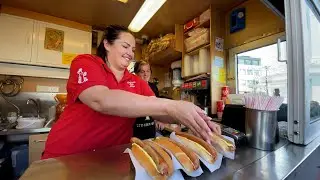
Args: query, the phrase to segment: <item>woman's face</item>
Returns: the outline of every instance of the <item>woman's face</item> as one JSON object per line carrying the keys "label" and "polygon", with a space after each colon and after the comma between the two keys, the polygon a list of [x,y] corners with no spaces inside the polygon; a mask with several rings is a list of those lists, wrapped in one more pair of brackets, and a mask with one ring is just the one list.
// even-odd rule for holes
{"label": "woman's face", "polygon": [[143,64],[140,68],[140,70],[138,74],[143,80],[148,82],[149,81],[151,76],[151,72],[150,65],[148,64],[144,65]]}
{"label": "woman's face", "polygon": [[107,40],[104,40],[104,44],[105,48],[107,51],[107,59],[112,66],[119,70],[123,70],[127,68],[134,57],[135,45],[135,39],[132,34],[125,32],[123,32],[119,34],[118,39],[115,40],[113,44],[108,43]]}

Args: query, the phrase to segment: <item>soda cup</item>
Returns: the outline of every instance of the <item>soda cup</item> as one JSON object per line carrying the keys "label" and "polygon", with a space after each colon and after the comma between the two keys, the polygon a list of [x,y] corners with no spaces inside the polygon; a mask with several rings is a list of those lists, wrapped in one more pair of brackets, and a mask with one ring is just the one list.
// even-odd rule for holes
{"label": "soda cup", "polygon": [[230,91],[229,86],[223,86],[221,90],[221,100],[223,100],[226,105],[227,97],[229,95]]}
{"label": "soda cup", "polygon": [[223,119],[222,118],[224,107],[224,101],[222,100],[218,100],[217,103],[217,115],[219,120]]}

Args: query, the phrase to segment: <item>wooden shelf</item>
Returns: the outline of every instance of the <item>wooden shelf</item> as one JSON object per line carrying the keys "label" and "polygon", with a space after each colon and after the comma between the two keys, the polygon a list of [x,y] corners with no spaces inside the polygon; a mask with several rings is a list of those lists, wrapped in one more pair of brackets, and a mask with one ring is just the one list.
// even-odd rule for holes
{"label": "wooden shelf", "polygon": [[208,19],[208,20],[203,22],[191,29],[184,33],[185,36],[188,36],[188,33],[197,28],[203,27],[204,28],[210,28],[210,19]]}
{"label": "wooden shelf", "polygon": [[174,47],[168,47],[166,50],[156,53],[149,58],[149,63],[152,65],[159,65],[163,66],[165,65],[169,65],[173,62],[182,58],[182,53],[178,51],[175,50]]}
{"label": "wooden shelf", "polygon": [[210,47],[210,43],[202,45],[191,51],[186,53],[188,55],[194,55],[198,53],[200,49],[206,48]]}
{"label": "wooden shelf", "polygon": [[195,77],[199,75],[205,74],[210,75],[210,72],[204,73],[206,72],[201,72],[203,73],[192,74],[194,75],[184,76],[181,78],[186,79],[187,79]]}

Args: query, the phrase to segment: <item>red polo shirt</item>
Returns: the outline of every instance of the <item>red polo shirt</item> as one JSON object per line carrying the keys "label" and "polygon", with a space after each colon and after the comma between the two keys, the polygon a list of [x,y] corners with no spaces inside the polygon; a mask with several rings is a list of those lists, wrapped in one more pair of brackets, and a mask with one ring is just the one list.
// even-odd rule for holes
{"label": "red polo shirt", "polygon": [[42,158],[44,159],[87,151],[122,144],[129,143],[131,137],[133,132],[133,126],[135,119],[115,116],[105,114],[95,111],[81,102],[78,98],[81,92],[90,87],[97,85],[102,85],[107,87],[110,89],[118,89],[146,96],[154,96],[154,94],[146,82],[141,79],[137,76],[132,74],[125,70],[122,80],[119,83],[112,72],[100,57],[90,55],[78,55],[73,61],[70,70],[70,74],[67,86],[67,90],[68,94],[67,98],[67,106],[59,119],[52,128],[47,139],[45,150]]}

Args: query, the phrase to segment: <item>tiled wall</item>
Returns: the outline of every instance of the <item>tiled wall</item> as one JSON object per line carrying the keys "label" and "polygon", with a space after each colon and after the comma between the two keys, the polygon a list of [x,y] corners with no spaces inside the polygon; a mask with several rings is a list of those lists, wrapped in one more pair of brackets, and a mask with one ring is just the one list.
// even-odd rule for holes
{"label": "tiled wall", "polygon": [[[17,96],[13,97],[4,97],[8,100],[12,102],[20,108],[22,116],[36,116],[36,111],[35,106],[31,104],[29,105],[26,104],[27,100],[30,98],[37,100],[39,98],[41,106],[41,112],[40,110],[41,117],[46,117],[47,119],[48,113],[48,109],[52,106],[57,104],[54,99],[55,93],[42,93],[36,92],[37,85],[46,86],[54,86],[59,87],[59,93],[66,93],[66,86],[67,80],[61,79],[40,78],[36,77],[23,77],[24,81],[21,92]],[[0,96],[0,113],[2,118],[7,116],[8,112],[16,111],[16,109]],[[4,79],[8,76],[0,75],[0,80]]]}

